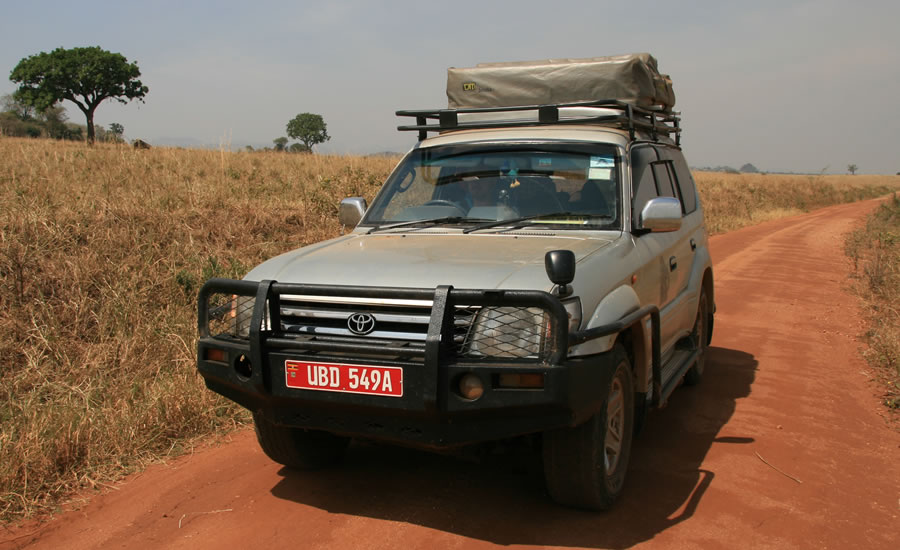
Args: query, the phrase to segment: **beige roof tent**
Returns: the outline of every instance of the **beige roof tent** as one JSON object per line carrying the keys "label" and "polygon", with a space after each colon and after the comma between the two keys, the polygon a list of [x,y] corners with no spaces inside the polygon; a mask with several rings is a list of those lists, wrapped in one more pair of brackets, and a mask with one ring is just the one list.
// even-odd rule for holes
{"label": "beige roof tent", "polygon": [[471,68],[449,68],[447,82],[448,103],[450,108],[476,108],[558,104],[582,101],[617,100],[646,109],[671,111],[676,101],[670,77],[659,73],[656,59],[647,52],[615,56],[574,59],[551,59],[535,61],[500,63],[483,63]]}

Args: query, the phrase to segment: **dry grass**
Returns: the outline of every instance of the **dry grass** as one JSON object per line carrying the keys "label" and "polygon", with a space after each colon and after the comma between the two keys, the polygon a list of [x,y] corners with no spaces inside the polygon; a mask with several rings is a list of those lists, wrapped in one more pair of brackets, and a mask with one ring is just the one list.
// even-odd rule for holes
{"label": "dry grass", "polygon": [[[9,520],[53,509],[61,498],[77,489],[100,485],[161,458],[179,454],[199,437],[223,432],[249,419],[238,407],[206,390],[195,370],[195,297],[201,283],[211,276],[241,277],[251,266],[278,253],[338,235],[337,203],[344,196],[372,196],[398,159],[166,149],[136,150],[119,146],[0,138],[0,417],[0,519]],[[885,193],[887,184],[897,188],[898,178],[750,176],[697,174],[711,229],[718,232],[768,218],[775,213],[800,211],[845,200]]]}
{"label": "dry grass", "polygon": [[206,390],[195,371],[196,293],[203,281],[212,276],[240,277],[253,265],[276,254],[338,234],[336,196],[363,195],[370,199],[397,159],[155,149],[144,151],[99,144],[90,149],[80,144],[7,138],[0,140],[0,423],[0,518],[9,519],[47,509],[72,490],[111,480],[158,458],[180,453],[194,438],[227,429],[248,419],[237,407]]}
{"label": "dry grass", "polygon": [[725,232],[770,220],[800,214],[821,207],[881,196],[900,189],[900,176],[864,175],[851,176],[841,175],[730,174],[714,172],[695,172],[694,176],[701,196],[708,229],[713,234]]}
{"label": "dry grass", "polygon": [[894,410],[900,409],[900,196],[895,194],[890,201],[883,204],[870,216],[865,225],[849,235],[846,242],[846,252],[853,261],[856,280],[855,289],[866,305],[869,321],[866,337],[869,347],[864,354],[884,385],[884,404]]}

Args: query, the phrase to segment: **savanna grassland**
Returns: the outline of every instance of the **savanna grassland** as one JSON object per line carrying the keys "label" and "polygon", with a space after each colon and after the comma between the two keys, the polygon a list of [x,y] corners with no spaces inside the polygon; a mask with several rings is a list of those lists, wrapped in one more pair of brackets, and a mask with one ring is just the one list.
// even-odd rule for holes
{"label": "savanna grassland", "polygon": [[[336,207],[343,196],[362,196],[371,199],[398,159],[387,157],[361,157],[169,149],[134,150],[124,146],[0,138],[0,520],[10,520],[54,509],[63,498],[80,489],[99,487],[155,461],[184,453],[204,437],[225,432],[248,421],[247,413],[205,389],[195,370],[196,296],[202,282],[213,276],[240,277],[252,266],[279,253],[340,234]],[[719,232],[831,204],[883,195],[900,188],[900,178],[891,176],[797,176],[696,173],[710,230]]]}

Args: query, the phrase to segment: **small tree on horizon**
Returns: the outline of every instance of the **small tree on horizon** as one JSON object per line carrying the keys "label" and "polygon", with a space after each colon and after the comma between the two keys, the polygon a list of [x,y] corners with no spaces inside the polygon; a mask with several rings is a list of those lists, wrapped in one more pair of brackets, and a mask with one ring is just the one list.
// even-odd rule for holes
{"label": "small tree on horizon", "polygon": [[109,124],[109,134],[111,134],[113,141],[120,142],[124,141],[123,137],[124,135],[124,126],[119,123],[114,122]]}
{"label": "small tree on horizon", "polygon": [[321,115],[310,113],[301,113],[287,123],[287,133],[290,137],[301,141],[307,150],[311,153],[314,145],[328,141],[330,138],[327,133],[326,125]]}
{"label": "small tree on horizon", "polygon": [[847,167],[848,173],[849,171],[851,175],[855,175],[856,171],[858,170],[858,166],[855,164],[849,164]]}
{"label": "small tree on horizon", "polygon": [[87,141],[93,144],[95,137],[94,114],[98,106],[107,99],[114,99],[124,104],[133,99],[142,101],[149,89],[138,79],[140,72],[136,63],[129,63],[122,54],[109,52],[97,47],[80,47],[70,49],[58,48],[49,53],[44,52],[22,59],[10,73],[10,80],[20,85],[14,95],[16,99],[42,112],[64,100],[73,102],[85,115],[87,124]]}
{"label": "small tree on horizon", "polygon": [[287,144],[289,140],[285,137],[280,137],[273,140],[275,147],[275,151],[284,151]]}

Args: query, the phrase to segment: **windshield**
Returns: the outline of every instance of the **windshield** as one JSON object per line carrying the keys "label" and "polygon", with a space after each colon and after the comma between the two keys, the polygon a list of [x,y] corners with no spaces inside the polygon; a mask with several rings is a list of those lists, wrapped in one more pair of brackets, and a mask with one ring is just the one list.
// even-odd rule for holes
{"label": "windshield", "polygon": [[415,150],[406,157],[393,173],[367,212],[361,224],[379,226],[375,229],[433,224],[464,226],[481,223],[486,228],[503,228],[502,221],[519,222],[526,218],[530,224],[553,225],[563,228],[619,229],[621,216],[619,182],[619,158],[613,145],[574,143],[557,143],[476,145],[435,147]]}

